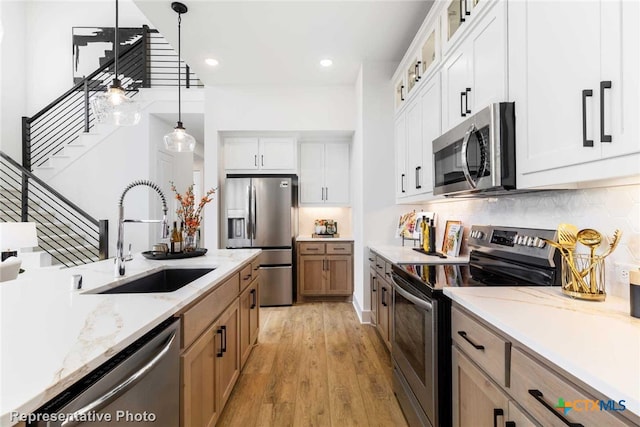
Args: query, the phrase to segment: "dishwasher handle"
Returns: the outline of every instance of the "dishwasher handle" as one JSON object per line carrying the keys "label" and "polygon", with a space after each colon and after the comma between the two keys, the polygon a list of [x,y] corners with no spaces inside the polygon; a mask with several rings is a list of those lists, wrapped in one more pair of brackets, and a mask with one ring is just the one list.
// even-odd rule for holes
{"label": "dishwasher handle", "polygon": [[167,339],[160,350],[138,370],[126,379],[101,396],[82,408],[74,412],[72,416],[65,420],[60,427],[72,427],[77,425],[81,422],[77,420],[90,411],[98,411],[107,405],[129,389],[138,382],[154,368],[166,354],[175,340],[176,332],[174,331]]}

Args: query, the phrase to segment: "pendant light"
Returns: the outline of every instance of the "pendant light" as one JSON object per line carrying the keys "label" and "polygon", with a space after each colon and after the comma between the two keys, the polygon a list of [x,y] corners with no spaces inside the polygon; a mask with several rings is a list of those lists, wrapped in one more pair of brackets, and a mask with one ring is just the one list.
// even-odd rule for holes
{"label": "pendant light", "polygon": [[178,15],[178,118],[177,125],[172,132],[169,133],[164,136],[164,141],[166,149],[170,151],[183,152],[194,152],[196,142],[194,137],[187,133],[181,120],[181,65],[180,61],[181,55],[181,15],[187,12],[188,10],[187,6],[179,2],[172,2],[171,7]]}
{"label": "pendant light", "polygon": [[94,114],[98,123],[104,123],[119,126],[129,126],[138,124],[141,118],[138,103],[126,96],[124,88],[122,87],[118,72],[119,48],[118,4],[118,0],[115,0],[115,13],[114,58],[114,77],[111,85],[106,92],[103,92],[93,97],[91,103]]}

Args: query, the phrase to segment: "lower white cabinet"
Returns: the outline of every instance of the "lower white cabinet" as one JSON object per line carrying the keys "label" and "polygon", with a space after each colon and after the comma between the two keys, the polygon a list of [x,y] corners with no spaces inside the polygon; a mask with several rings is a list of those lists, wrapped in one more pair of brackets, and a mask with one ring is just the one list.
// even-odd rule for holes
{"label": "lower white cabinet", "polygon": [[301,142],[300,147],[300,171],[299,184],[300,204],[315,205],[348,206],[350,202],[350,145],[345,142]]}

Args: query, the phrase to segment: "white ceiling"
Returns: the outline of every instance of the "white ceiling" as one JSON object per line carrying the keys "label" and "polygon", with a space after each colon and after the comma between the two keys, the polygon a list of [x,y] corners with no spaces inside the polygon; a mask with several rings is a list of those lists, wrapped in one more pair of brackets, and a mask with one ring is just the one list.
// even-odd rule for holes
{"label": "white ceiling", "polygon": [[[182,56],[206,85],[231,84],[251,85],[256,84],[329,85],[354,83],[361,63],[365,60],[376,61],[400,61],[431,6],[432,1],[379,0],[367,1],[348,0],[338,1],[313,1],[301,0],[279,1],[224,1],[184,0],[190,11],[182,16]],[[154,26],[177,48],[177,14],[170,8],[171,0],[133,0]],[[329,68],[320,67],[319,62],[321,58],[331,58],[335,64]],[[221,61],[217,67],[210,67],[203,62],[209,56]]]}

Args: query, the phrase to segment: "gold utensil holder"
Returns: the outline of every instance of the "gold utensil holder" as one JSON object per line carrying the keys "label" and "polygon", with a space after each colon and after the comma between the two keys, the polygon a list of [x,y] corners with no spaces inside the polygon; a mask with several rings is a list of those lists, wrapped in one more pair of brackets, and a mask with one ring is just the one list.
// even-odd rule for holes
{"label": "gold utensil holder", "polygon": [[572,256],[573,266],[568,257],[562,256],[562,289],[563,293],[575,298],[596,301],[604,301],[606,297],[605,286],[605,266],[604,257],[598,256],[590,256],[586,254],[577,254]]}

